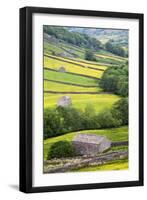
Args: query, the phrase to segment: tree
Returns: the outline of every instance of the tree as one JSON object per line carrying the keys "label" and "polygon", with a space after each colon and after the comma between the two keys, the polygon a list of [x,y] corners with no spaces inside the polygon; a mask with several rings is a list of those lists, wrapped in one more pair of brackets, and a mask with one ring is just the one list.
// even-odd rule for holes
{"label": "tree", "polygon": [[85,59],[91,61],[96,61],[96,57],[95,59],[93,52],[89,50],[88,49],[85,53]]}
{"label": "tree", "polygon": [[110,39],[105,45],[105,49],[108,51],[110,51],[110,52],[120,56],[125,57],[127,56],[127,51],[126,53],[123,47],[122,49],[122,47],[118,45],[114,45]]}
{"label": "tree", "polygon": [[66,132],[75,131],[81,129],[82,129],[82,121],[80,112],[75,108],[71,107],[58,107],[58,111],[63,123],[64,131]]}
{"label": "tree", "polygon": [[112,52],[113,50],[113,46],[111,42],[109,40],[105,45],[105,49],[108,51]]}
{"label": "tree", "polygon": [[105,91],[110,92],[114,92],[115,93],[117,89],[118,76],[111,74],[105,74],[100,81],[100,85],[103,89]]}
{"label": "tree", "polygon": [[74,156],[75,154],[74,148],[70,142],[66,141],[60,141],[56,142],[53,144],[51,146],[48,153],[47,159],[57,158],[61,158],[70,157]]}
{"label": "tree", "polygon": [[63,126],[62,121],[56,109],[46,109],[44,113],[44,138],[54,137],[55,136],[62,134],[63,130]]}
{"label": "tree", "polygon": [[128,81],[124,81],[126,80],[124,79],[121,80],[120,79],[117,85],[117,91],[118,89],[117,93],[124,97],[128,96]]}
{"label": "tree", "polygon": [[125,51],[122,47],[118,46],[113,46],[113,53],[114,53],[120,56],[125,57],[126,55]]}
{"label": "tree", "polygon": [[102,48],[104,48],[103,47],[100,41],[95,38],[91,37],[88,36],[88,35],[76,32],[69,31],[68,28],[58,27],[56,27],[44,25],[43,28],[44,28],[44,32],[48,34],[49,35],[53,36],[58,39],[60,40],[64,40],[64,41],[77,46],[87,48],[93,50],[98,50]]}
{"label": "tree", "polygon": [[82,123],[83,129],[89,129],[100,128],[100,126],[96,117],[95,111],[92,105],[87,105],[84,112],[82,114]]}
{"label": "tree", "polygon": [[122,121],[118,118],[114,118],[111,112],[111,110],[105,110],[98,114],[97,119],[98,123],[100,124],[100,128],[107,128],[116,127],[120,126],[121,122]]}
{"label": "tree", "polygon": [[109,67],[103,74],[101,79],[99,83],[100,87],[102,87],[103,90],[107,92],[112,92],[116,94],[118,94],[124,97],[128,96],[128,66],[127,64],[125,65],[114,67]]}
{"label": "tree", "polygon": [[122,125],[127,125],[128,123],[128,98],[123,98],[119,100],[113,105],[112,110],[113,111],[111,111],[114,118],[117,119],[121,120],[122,121]]}

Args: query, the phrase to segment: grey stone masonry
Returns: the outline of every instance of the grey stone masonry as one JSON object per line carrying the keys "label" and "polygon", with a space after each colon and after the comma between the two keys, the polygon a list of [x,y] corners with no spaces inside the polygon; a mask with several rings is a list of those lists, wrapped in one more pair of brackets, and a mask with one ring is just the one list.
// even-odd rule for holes
{"label": "grey stone masonry", "polygon": [[71,97],[67,96],[63,96],[58,100],[57,105],[59,106],[66,107],[71,105],[72,104]]}
{"label": "grey stone masonry", "polygon": [[65,67],[61,66],[58,71],[61,72],[66,72],[66,71]]}
{"label": "grey stone masonry", "polygon": [[106,138],[106,136],[102,136],[93,134],[79,134],[73,139],[72,143],[75,149],[77,155],[98,155],[96,154],[101,153],[103,152],[111,147],[111,141]]}
{"label": "grey stone masonry", "polygon": [[73,169],[78,169],[82,167],[93,166],[100,166],[104,164],[108,163],[114,160],[120,159],[121,160],[128,158],[128,151],[120,151],[116,152],[112,152],[99,154],[98,156],[82,156],[71,158],[57,159],[49,160],[44,162],[44,173],[58,173],[71,171]]}

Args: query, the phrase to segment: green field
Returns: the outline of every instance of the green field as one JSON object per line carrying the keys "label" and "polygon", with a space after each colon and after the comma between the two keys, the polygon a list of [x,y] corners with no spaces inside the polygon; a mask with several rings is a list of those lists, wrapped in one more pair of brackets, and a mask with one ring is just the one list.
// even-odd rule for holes
{"label": "green field", "polygon": [[[107,51],[106,48],[101,49],[101,48],[94,49],[90,47],[92,51],[95,59],[87,60],[85,58],[85,53],[90,48],[83,47],[81,42],[81,48],[78,42],[74,46],[75,42],[73,45],[69,42],[63,37],[58,35],[58,30],[52,39],[50,35],[50,40],[44,39],[43,66],[44,90],[44,110],[49,109],[47,108],[53,109],[57,107],[58,102],[61,97],[66,96],[70,97],[71,101],[72,107],[77,109],[79,113],[79,111],[84,112],[87,107],[90,106],[94,109],[93,110],[97,115],[101,112],[112,108],[113,104],[117,102],[122,96],[104,92],[100,86],[99,82],[102,77],[105,70],[112,66],[119,66],[125,63],[129,59],[119,56]],[[70,143],[77,134],[82,134],[86,133],[90,134],[103,135],[112,141],[128,141],[128,126],[122,126],[118,128],[100,129],[93,128],[95,130],[86,130],[67,133],[59,136],[44,139],[44,143],[43,147],[44,151],[44,160],[47,160],[47,155],[50,149],[51,145],[59,141],[69,141]],[[71,170],[78,172],[104,170],[122,170],[128,169],[128,162],[127,158],[122,160],[117,160],[104,164],[100,166],[88,166],[83,168]],[[119,151],[123,151],[128,150],[128,146],[118,146],[116,147],[111,147],[107,152]],[[71,130],[81,130],[81,127],[76,129],[68,129],[68,131],[63,131],[63,133],[68,132]],[[55,135],[51,133],[56,133],[53,128],[50,133],[53,135]],[[68,38],[70,42],[71,38]],[[46,138],[51,136],[50,134]]]}
{"label": "green field", "polygon": [[[72,105],[77,108],[83,110],[84,110],[87,105],[92,105],[97,112],[99,112],[108,108],[112,108],[111,107],[114,103],[120,99],[120,97],[116,95],[110,94],[65,94],[71,97],[72,101]],[[57,106],[57,101],[64,95],[62,94],[49,94],[45,93],[44,96],[44,107],[47,108],[51,108]]]}
{"label": "green field", "polygon": [[54,80],[59,81],[63,81],[69,83],[78,84],[86,86],[98,86],[98,80],[96,80],[91,78],[85,77],[80,76],[82,77],[77,76],[79,75],[74,75],[65,73],[52,71],[46,70],[44,70],[44,79]]}
{"label": "green field", "polygon": [[125,59],[117,56],[113,56],[100,54],[95,54],[98,56],[104,58],[109,58],[113,60],[120,61],[120,62],[123,61],[121,62],[125,61]]}
{"label": "green field", "polygon": [[106,63],[107,64],[118,65],[122,64],[126,62],[125,60],[116,59],[116,57],[104,55],[97,53],[95,55],[97,59],[98,62]]}
{"label": "green field", "polygon": [[[56,136],[58,137],[51,138],[44,140],[44,158],[46,161],[48,151],[52,144],[56,142],[66,140],[64,141],[69,141],[71,142],[72,140],[78,133],[82,134],[87,133],[91,134],[104,135],[108,137],[111,141],[127,141],[128,139],[128,127],[126,126],[122,126],[124,127],[116,128],[107,129],[93,130],[87,130],[75,132],[65,134],[61,136]],[[112,150],[116,150],[115,148],[111,148],[113,149],[109,149]],[[123,147],[123,149],[126,149],[126,147]]]}
{"label": "green field", "polygon": [[[44,69],[44,91],[61,92],[61,94],[57,94],[47,93],[44,94],[44,108],[51,108],[56,107],[59,99],[63,96],[62,92],[63,92],[67,92],[66,96],[67,95],[71,97],[72,101],[72,105],[76,108],[84,110],[87,105],[92,105],[97,112],[104,110],[111,107],[120,97],[116,95],[112,94],[88,94],[89,91],[95,93],[102,92],[98,85],[98,81],[94,78],[101,78],[103,71],[94,69],[99,69],[106,70],[108,66],[101,65],[101,63],[84,60],[72,59],[54,56],[50,55],[50,57],[44,56],[44,67],[50,69],[56,70],[57,71],[52,71]],[[65,73],[59,71],[60,67],[65,67]],[[71,45],[65,44],[64,47],[71,49]],[[81,94],[74,94],[70,94],[70,92],[81,92]],[[109,60],[109,57],[113,58],[113,56],[108,54],[109,55],[105,55]],[[121,58],[116,56],[114,60],[118,59],[120,62]],[[74,50],[80,48],[73,47]],[[54,51],[57,50],[55,46]],[[87,93],[86,94],[82,94],[82,92]],[[83,52],[81,49],[78,51]],[[82,87],[80,86],[88,86],[86,87]],[[87,67],[92,67],[92,69]],[[100,54],[105,56],[102,53]],[[63,47],[63,42],[62,45]],[[46,54],[46,49],[45,52]],[[58,49],[57,52],[58,54]],[[57,82],[54,81],[59,81]]]}
{"label": "green field", "polygon": [[69,52],[70,51],[78,56],[78,57],[83,59],[84,58],[85,50],[82,48],[78,47],[65,43],[61,42],[63,43],[60,43],[60,47],[63,47],[65,49]]}
{"label": "green field", "polygon": [[98,69],[102,70],[106,70],[107,69],[107,65],[96,62],[89,61],[82,59],[69,58],[61,57],[53,55],[45,54],[45,56],[53,59],[59,60],[61,61],[70,63],[75,65],[84,66],[82,67],[90,68],[90,67],[98,70]]}
{"label": "green field", "polygon": [[[65,50],[67,51],[65,52],[69,52],[72,56],[73,54],[76,55],[78,57],[83,59],[84,57],[84,52],[83,52],[76,48],[69,47],[69,45],[65,46],[66,45],[62,45],[62,49]],[[73,53],[70,53],[71,52]]]}
{"label": "green field", "polygon": [[[72,105],[77,108],[83,110],[84,110],[87,105],[92,105],[97,112],[101,111],[108,108],[111,108],[112,104],[116,102],[119,98],[117,95],[109,94],[88,94],[88,92],[93,92],[97,93],[102,91],[98,86],[98,80],[94,79],[97,77],[98,78],[102,77],[103,71],[100,71],[87,68],[86,67],[86,66],[93,67],[97,69],[100,68],[104,70],[107,68],[106,66],[98,65],[98,63],[83,60],[79,62],[80,61],[72,61],[67,58],[59,58],[62,60],[57,60],[58,57],[54,56],[50,56],[53,58],[44,57],[44,65],[46,68],[58,70],[56,71],[52,71],[44,69],[44,90],[47,91],[61,92],[61,94],[44,93],[44,107],[47,108],[51,108],[56,107],[59,98],[63,96],[62,92],[67,92],[66,96],[67,95],[72,98]],[[67,72],[72,72],[75,74],[69,74],[65,72],[59,72],[58,69],[62,66],[64,66]],[[81,92],[81,94],[70,94],[70,92]],[[77,65],[80,64],[84,66],[85,66],[85,68]],[[84,77],[85,74],[92,77]],[[80,85],[85,86],[89,86],[87,87],[88,88],[79,86]],[[57,83],[54,81],[59,81],[63,83]],[[82,94],[82,92],[87,92],[87,94]],[[82,74],[83,76],[79,76],[79,74]],[[71,62],[73,63],[67,63],[69,62],[67,61]],[[70,84],[74,84],[74,86],[72,85]],[[78,86],[75,85],[78,84]],[[66,83],[68,84],[63,84]]]}
{"label": "green field", "polygon": [[44,67],[46,68],[53,69],[59,71],[60,69],[60,67],[64,67],[67,73],[68,72],[79,74],[82,74],[83,76],[85,75],[96,78],[100,78],[102,76],[103,72],[104,71],[102,71],[91,69],[84,67],[83,67],[73,64],[62,61],[61,61],[51,58],[45,56],[44,59]]}
{"label": "green field", "polygon": [[50,43],[50,44],[46,42],[44,42],[44,51],[48,53],[56,52],[56,54],[58,54],[62,53],[62,49],[61,49],[57,46],[54,45]]}
{"label": "green field", "polygon": [[104,164],[100,166],[85,167],[83,168],[71,170],[74,172],[74,171],[77,172],[81,172],[96,171],[103,171],[108,170],[106,171],[113,170],[127,170],[129,166],[128,164],[128,160],[124,159],[125,160],[118,160],[112,161],[106,164]]}
{"label": "green field", "polygon": [[[60,56],[60,54],[64,52],[65,53],[70,57],[74,57],[73,55],[75,53],[77,61],[79,59],[84,59],[84,57],[86,49],[83,48],[78,46],[72,45],[63,41],[58,42],[50,42],[50,44],[49,44],[46,39],[44,42],[44,47],[45,53],[53,54],[52,53],[54,52],[55,54]],[[97,51],[96,50],[95,54],[97,57],[98,58],[98,62],[101,62],[105,64],[119,64],[125,62],[127,59],[117,55],[115,55],[105,50],[101,50],[101,49]]]}
{"label": "green field", "polygon": [[85,88],[87,87],[74,86],[65,84],[57,83],[50,81],[46,81],[45,79],[44,84],[44,89],[45,91],[49,90],[63,92],[71,92],[69,91],[74,92],[101,92],[101,88],[95,87],[91,87]]}

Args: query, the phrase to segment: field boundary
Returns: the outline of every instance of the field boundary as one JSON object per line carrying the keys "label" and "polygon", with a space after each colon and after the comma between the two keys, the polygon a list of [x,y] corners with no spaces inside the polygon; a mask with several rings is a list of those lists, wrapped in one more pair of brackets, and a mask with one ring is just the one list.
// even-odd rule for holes
{"label": "field boundary", "polygon": [[[87,68],[98,71],[106,71],[104,69],[96,68],[88,66],[83,65],[79,63],[79,64],[75,62],[78,62],[78,61],[73,62],[75,61],[72,62],[72,61],[63,60],[65,59],[55,57],[48,55],[45,54],[44,56],[49,58],[57,60],[71,64],[73,64],[83,68]],[[67,57],[67,59],[68,59],[68,58]]]}
{"label": "field boundary", "polygon": [[[73,73],[73,72],[64,72],[64,73],[67,73],[68,74],[76,75],[76,76],[83,76],[84,77],[90,78],[95,80],[100,80],[100,78],[97,78],[92,76],[86,75],[85,74],[77,74],[77,73]],[[58,70],[55,69],[47,68],[47,67],[44,67],[45,70],[50,70],[50,71],[60,72]],[[63,72],[62,72],[63,73]]]}
{"label": "field boundary", "polygon": [[77,86],[87,88],[97,87],[99,86],[93,85],[88,85],[76,84],[68,82],[60,81],[53,80],[47,79],[45,77],[44,81],[55,82],[56,83],[69,85],[74,86],[75,86],[79,87]]}
{"label": "field boundary", "polygon": [[85,157],[85,158],[81,156],[81,159],[77,157],[77,162],[73,163],[73,161],[75,158],[68,159],[66,163],[61,166],[60,165],[62,162],[63,164],[64,159],[56,159],[44,161],[44,166],[50,165],[52,161],[53,163],[57,162],[60,163],[58,167],[58,165],[51,169],[48,169],[44,167],[44,173],[51,173],[66,172],[74,169],[78,169],[83,167],[98,166],[109,163],[110,162],[116,160],[120,160],[127,159],[128,157],[128,151],[117,151],[119,152],[115,152],[105,153],[101,155],[90,157]]}
{"label": "field boundary", "polygon": [[65,92],[59,91],[45,90],[44,93],[58,94],[111,94],[113,93],[105,92],[75,92],[69,91]]}
{"label": "field boundary", "polygon": [[111,145],[112,147],[123,146],[128,146],[129,142],[127,141],[114,141],[116,142],[112,142]]}

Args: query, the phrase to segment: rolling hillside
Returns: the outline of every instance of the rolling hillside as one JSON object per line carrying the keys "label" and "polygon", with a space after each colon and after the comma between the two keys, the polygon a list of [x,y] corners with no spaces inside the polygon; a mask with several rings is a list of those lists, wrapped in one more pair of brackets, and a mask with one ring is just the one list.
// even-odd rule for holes
{"label": "rolling hillside", "polygon": [[90,28],[92,29],[86,28],[66,28],[71,31],[78,32],[86,34],[90,36],[96,37],[98,39],[103,43],[106,43],[109,39],[113,40],[113,43],[117,44],[121,45],[120,44],[126,47],[128,46],[128,30],[108,29]]}
{"label": "rolling hillside", "polygon": [[[111,107],[113,103],[119,99],[119,96],[111,94],[104,93],[100,87],[99,89],[99,80],[106,69],[113,63],[117,64],[125,62],[126,59],[112,54],[110,52],[102,51],[95,52],[95,56],[96,55],[100,61],[99,62],[89,61],[83,59],[84,55],[84,49],[60,41],[60,42],[52,40],[47,40],[45,36],[44,41],[44,100],[44,104],[45,108],[51,107],[55,107],[59,98],[65,95],[71,96],[72,100],[72,105],[79,109],[83,109],[90,104],[94,105],[95,109],[98,111]],[[72,56],[73,53],[80,57]],[[61,68],[64,68],[64,72],[61,72]],[[54,51],[54,53],[51,52]]]}
{"label": "rolling hillside", "polygon": [[[67,39],[66,37],[60,38],[55,35],[51,35],[44,32],[44,50],[43,54],[44,58],[43,62],[44,78],[44,110],[51,109],[55,109],[58,105],[58,101],[64,96],[70,97],[72,106],[78,110],[84,112],[88,106],[92,106],[94,108],[94,112],[99,113],[112,108],[112,105],[120,99],[121,97],[110,92],[104,92],[100,86],[99,83],[103,74],[109,67],[114,66],[118,67],[126,62],[129,59],[114,54],[101,48],[97,49],[92,41],[93,48],[94,60],[85,60],[85,54],[88,49],[86,43],[82,45],[76,45],[66,41]],[[128,141],[128,127],[124,126],[119,128],[106,129],[88,130],[80,131],[81,134],[89,132],[93,134],[104,135],[113,141]],[[73,138],[79,131],[75,132],[68,131],[68,132],[63,134],[59,136],[49,138],[44,140],[44,161],[48,160],[47,159],[47,155],[52,144],[63,140],[71,142]],[[109,163],[107,165],[100,167],[97,166],[93,168],[88,167],[75,170],[76,171],[93,171],[98,170],[121,169],[128,169],[128,160],[126,159],[122,161],[118,160],[114,163]],[[110,152],[122,150],[128,150],[128,146],[122,146],[120,147],[113,147],[108,151]],[[50,166],[46,165],[44,169]],[[82,35],[78,35],[79,38]],[[89,42],[91,40],[88,38]]]}

